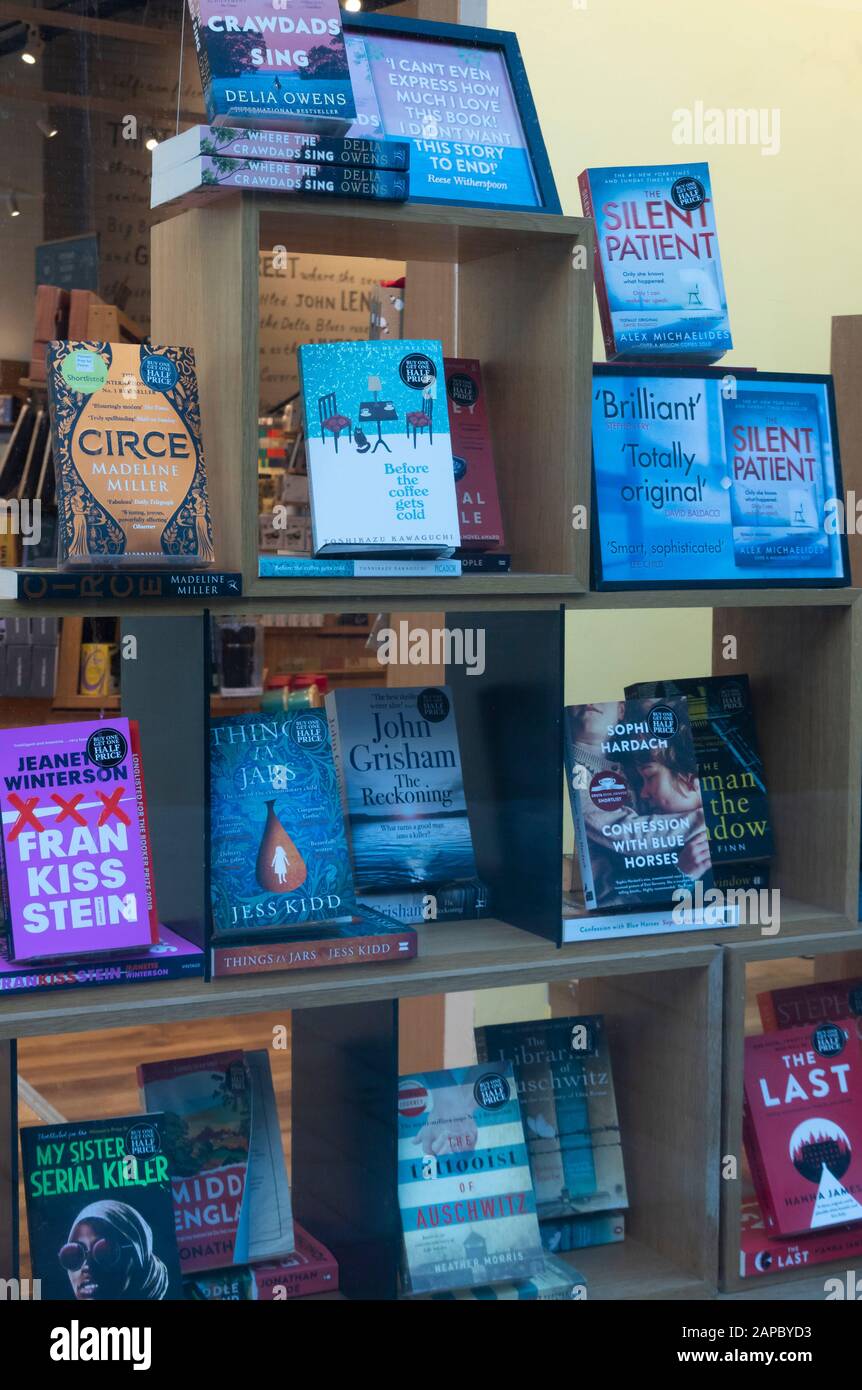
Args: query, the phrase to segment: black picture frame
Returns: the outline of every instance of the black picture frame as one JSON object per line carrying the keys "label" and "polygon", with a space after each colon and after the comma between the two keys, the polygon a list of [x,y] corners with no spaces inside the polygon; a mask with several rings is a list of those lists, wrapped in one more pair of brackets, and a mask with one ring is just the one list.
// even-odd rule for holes
{"label": "black picture frame", "polygon": [[525,136],[527,151],[539,198],[539,206],[532,204],[497,203],[490,200],[456,199],[447,196],[431,197],[410,197],[411,202],[421,204],[440,204],[457,207],[479,207],[497,211],[518,211],[559,215],[562,210],[517,36],[513,32],[432,22],[378,13],[343,13],[344,33],[359,33],[369,36],[378,33],[382,36],[402,36],[429,43],[456,44],[460,47],[494,51],[503,57],[513,98]]}
{"label": "black picture frame", "polygon": [[[841,575],[829,578],[765,578],[754,577],[693,580],[619,581],[604,579],[602,563],[601,522],[595,471],[595,457],[591,425],[591,589],[597,592],[686,591],[691,590],[812,589],[841,588],[850,586],[850,564],[846,527],[840,532]],[[708,380],[722,380],[729,377],[760,382],[783,381],[818,384],[824,387],[831,434],[835,477],[836,495],[844,500],[844,491],[833,377],[828,374],[773,372],[744,368],[666,364],[594,363],[593,382],[602,377],[619,376]]]}

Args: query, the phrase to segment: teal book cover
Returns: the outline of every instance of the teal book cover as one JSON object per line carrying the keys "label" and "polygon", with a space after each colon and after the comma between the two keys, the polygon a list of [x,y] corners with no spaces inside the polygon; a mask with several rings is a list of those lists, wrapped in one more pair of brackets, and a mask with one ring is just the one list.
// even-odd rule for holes
{"label": "teal book cover", "polygon": [[624,1209],[628,1204],[615,1094],[603,1016],[594,1015],[485,1026],[475,1031],[479,1060],[493,1066],[508,1062],[513,1066],[521,1105],[538,1210],[540,1219]]}
{"label": "teal book cover", "polygon": [[214,933],[219,937],[251,934],[321,922],[350,920],[356,905],[340,797],[327,721],[322,712],[308,709],[281,715],[250,714],[214,719],[211,724],[210,803],[211,896]]}

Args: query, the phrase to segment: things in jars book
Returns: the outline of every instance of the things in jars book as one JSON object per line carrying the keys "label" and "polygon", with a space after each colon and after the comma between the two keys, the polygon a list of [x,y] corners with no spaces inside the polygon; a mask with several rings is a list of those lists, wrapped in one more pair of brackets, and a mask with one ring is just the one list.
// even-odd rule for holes
{"label": "things in jars book", "polygon": [[49,343],[47,374],[58,509],[58,554],[61,567],[137,566],[202,567],[214,561],[194,352],[188,347],[56,341]]}
{"label": "things in jars book", "polygon": [[429,340],[379,340],[300,345],[298,353],[315,555],[420,558],[450,555],[461,542],[441,343]]}
{"label": "things in jars book", "polygon": [[530,1278],[541,1273],[544,1265],[534,1192],[512,1064],[503,1061],[493,1064],[402,1077],[398,1087],[398,1196],[404,1241],[404,1282],[407,1293],[420,1294]]}
{"label": "things in jars book", "polygon": [[180,1300],[184,1296],[174,1223],[164,1114],[148,1113],[99,1120],[23,1127],[20,1132],[31,1264],[34,1279],[40,1280],[42,1300],[94,1302]]}
{"label": "things in jars book", "polygon": [[137,722],[119,718],[0,730],[0,809],[13,960],[20,962],[68,956],[76,960],[97,953],[138,947],[145,950],[158,941],[158,923],[153,889],[145,794]]}
{"label": "things in jars book", "polygon": [[323,711],[309,709],[277,714],[245,714],[211,720],[210,785],[211,900],[214,932],[220,938],[301,927],[311,923],[351,920],[356,905],[340,792],[327,718]]}

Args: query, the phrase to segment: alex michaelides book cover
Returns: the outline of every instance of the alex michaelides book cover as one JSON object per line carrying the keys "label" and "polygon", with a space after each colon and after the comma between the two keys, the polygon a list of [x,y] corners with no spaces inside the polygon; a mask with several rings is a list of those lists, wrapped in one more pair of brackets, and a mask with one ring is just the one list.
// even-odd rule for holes
{"label": "alex michaelides book cover", "polygon": [[622,1210],[628,1203],[615,1093],[604,1020],[600,1015],[489,1025],[476,1029],[477,1054],[480,1062],[493,1064],[504,1059],[513,1066],[523,1118],[539,1219]]}
{"label": "alex michaelides book cover", "polygon": [[672,698],[658,702],[631,700],[571,706],[564,710],[566,769],[586,909],[677,904],[677,892],[695,893],[695,884],[701,882],[704,892],[712,887],[712,869],[697,760],[685,698]]}
{"label": "alex michaelides book cover", "polygon": [[534,1192],[512,1064],[503,1061],[485,1065],[401,1077],[398,1087],[398,1196],[404,1241],[404,1282],[407,1293],[420,1294],[530,1278],[542,1272],[544,1263]]}
{"label": "alex michaelides book cover", "polygon": [[327,718],[322,711],[308,709],[278,714],[247,714],[211,720],[210,781],[211,900],[214,932],[219,938],[294,928],[320,922],[350,921],[356,905],[340,793]]}
{"label": "alex michaelides book cover", "polygon": [[116,718],[0,731],[0,810],[13,960],[23,962],[67,956],[74,959],[131,948],[146,949],[158,941],[159,929],[153,889],[141,755],[137,722]]}
{"label": "alex michaelides book cover", "polygon": [[607,360],[667,356],[713,363],[732,347],[709,168],[704,162],[679,165],[597,168],[585,170],[579,178],[583,210],[596,223],[595,280]]}
{"label": "alex michaelides book cover", "polygon": [[32,1273],[41,1283],[42,1299],[90,1302],[178,1300],[184,1297],[174,1224],[164,1114],[151,1113],[93,1121],[23,1127],[20,1132]]}
{"label": "alex michaelides book cover", "polygon": [[753,1179],[768,1232],[782,1237],[862,1221],[862,1054],[854,1020],[842,1020],[745,1039],[743,1136]]}

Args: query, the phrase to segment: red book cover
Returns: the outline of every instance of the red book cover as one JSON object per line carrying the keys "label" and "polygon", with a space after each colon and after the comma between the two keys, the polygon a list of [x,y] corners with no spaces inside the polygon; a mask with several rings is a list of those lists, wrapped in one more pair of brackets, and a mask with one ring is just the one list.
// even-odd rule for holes
{"label": "red book cover", "polygon": [[862,1036],[862,979],[856,978],[826,982],[819,982],[761,993],[756,997],[764,1031],[769,1032],[849,1018],[854,1018],[857,1035]]}
{"label": "red book cover", "polygon": [[398,963],[415,958],[418,950],[418,936],[414,927],[395,927],[385,934],[371,930],[365,935],[340,935],[317,939],[213,946],[211,952],[212,978],[229,976],[347,965]]}
{"label": "red book cover", "polygon": [[[616,347],[613,324],[607,292],[601,255],[599,236],[596,228],[594,251],[594,279],[602,333],[607,359],[612,361],[616,354]],[[591,186],[588,169],[579,174],[578,182],[584,216],[595,221]]]}
{"label": "red book cover", "polygon": [[295,1250],[276,1262],[249,1265],[198,1274],[185,1279],[186,1298],[198,1301],[277,1301],[337,1292],[339,1284],[338,1267],[335,1258],[327,1248],[294,1222]]}
{"label": "red book cover", "polygon": [[745,1039],[744,1097],[747,1112],[743,1138],[770,1235],[793,1235],[862,1221],[862,1054],[853,1019]]}
{"label": "red book cover", "polygon": [[477,360],[445,358],[444,363],[451,438],[459,512],[462,549],[485,550],[505,544],[486,398],[480,364]]}
{"label": "red book cover", "polygon": [[744,1278],[768,1275],[772,1276],[786,1271],[845,1259],[854,1260],[862,1254],[862,1226],[852,1227],[782,1239],[769,1235],[757,1199],[751,1198],[742,1202],[740,1242],[740,1276]]}

